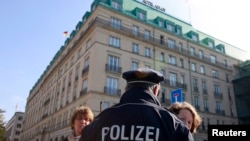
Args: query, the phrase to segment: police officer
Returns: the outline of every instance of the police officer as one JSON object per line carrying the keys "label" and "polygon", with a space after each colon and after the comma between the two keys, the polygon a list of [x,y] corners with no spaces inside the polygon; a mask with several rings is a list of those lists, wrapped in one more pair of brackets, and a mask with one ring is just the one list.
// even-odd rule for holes
{"label": "police officer", "polygon": [[161,106],[159,101],[157,97],[160,90],[160,82],[164,80],[164,76],[159,72],[152,69],[144,68],[138,68],[140,69],[124,72],[122,76],[127,82],[124,94],[122,95],[119,103],[107,109],[102,112],[96,117],[92,123],[85,127],[82,131],[82,135],[80,141],[193,141],[193,137],[189,130],[182,121],[173,114]]}

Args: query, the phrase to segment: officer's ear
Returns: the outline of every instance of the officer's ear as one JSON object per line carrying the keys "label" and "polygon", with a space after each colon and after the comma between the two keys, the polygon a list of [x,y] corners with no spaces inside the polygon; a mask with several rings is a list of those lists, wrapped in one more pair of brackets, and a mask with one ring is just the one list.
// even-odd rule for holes
{"label": "officer's ear", "polygon": [[160,84],[156,84],[153,88],[153,94],[157,97],[159,95],[160,91]]}

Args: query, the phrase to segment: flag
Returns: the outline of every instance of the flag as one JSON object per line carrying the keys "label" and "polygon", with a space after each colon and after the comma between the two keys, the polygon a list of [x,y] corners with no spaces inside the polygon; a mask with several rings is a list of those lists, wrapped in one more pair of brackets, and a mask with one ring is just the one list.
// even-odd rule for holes
{"label": "flag", "polygon": [[64,31],[63,34],[63,36],[67,36],[68,35],[68,31]]}

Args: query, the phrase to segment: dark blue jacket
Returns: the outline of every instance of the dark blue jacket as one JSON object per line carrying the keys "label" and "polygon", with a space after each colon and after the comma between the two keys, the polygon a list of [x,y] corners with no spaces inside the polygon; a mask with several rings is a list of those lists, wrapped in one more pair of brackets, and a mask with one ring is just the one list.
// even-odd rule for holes
{"label": "dark blue jacket", "polygon": [[193,137],[182,121],[173,114],[162,107],[161,106],[157,98],[150,93],[150,91],[139,88],[134,88],[129,90],[123,94],[119,103],[105,110],[98,115],[91,124],[87,126],[83,129],[82,134],[80,141],[130,141],[134,140],[139,141],[193,141]]}

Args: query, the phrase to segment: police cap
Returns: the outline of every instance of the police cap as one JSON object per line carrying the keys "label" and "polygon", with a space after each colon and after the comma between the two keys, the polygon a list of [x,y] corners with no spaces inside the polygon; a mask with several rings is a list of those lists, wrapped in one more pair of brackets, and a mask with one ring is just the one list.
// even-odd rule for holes
{"label": "police cap", "polygon": [[122,76],[127,82],[128,83],[144,82],[149,83],[153,83],[157,84],[164,80],[165,79],[163,75],[159,72],[152,69],[146,68],[140,68],[136,70],[133,70],[127,71],[122,74]]}

